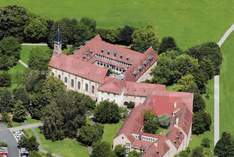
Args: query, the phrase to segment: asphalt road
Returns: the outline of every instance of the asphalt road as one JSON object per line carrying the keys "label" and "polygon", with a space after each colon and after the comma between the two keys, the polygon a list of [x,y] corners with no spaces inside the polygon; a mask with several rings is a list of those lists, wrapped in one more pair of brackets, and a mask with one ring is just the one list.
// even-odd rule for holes
{"label": "asphalt road", "polygon": [[8,144],[8,147],[9,157],[19,157],[19,152],[17,147],[17,143],[14,137],[10,131],[10,130],[6,128],[3,124],[0,124],[0,141],[2,141]]}

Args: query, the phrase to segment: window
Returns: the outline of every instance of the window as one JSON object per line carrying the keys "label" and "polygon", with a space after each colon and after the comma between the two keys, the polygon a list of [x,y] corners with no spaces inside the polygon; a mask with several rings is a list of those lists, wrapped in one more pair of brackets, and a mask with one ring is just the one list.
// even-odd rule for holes
{"label": "window", "polygon": [[121,60],[123,57],[124,56],[120,56]]}
{"label": "window", "polygon": [[61,75],[58,75],[58,78],[61,79]]}
{"label": "window", "polygon": [[107,52],[108,55],[110,55],[110,52]]}
{"label": "window", "polygon": [[67,83],[67,77],[64,78],[65,83]]}
{"label": "window", "polygon": [[74,87],[74,81],[75,80],[71,79],[71,87]]}
{"label": "window", "polygon": [[92,93],[94,93],[94,86],[92,86]]}
{"label": "window", "polygon": [[79,90],[80,88],[80,82],[79,80],[77,86]]}
{"label": "window", "polygon": [[118,56],[116,55],[118,54],[114,53],[114,57]]}
{"label": "window", "polygon": [[85,89],[88,93],[88,84],[86,82],[85,87]]}

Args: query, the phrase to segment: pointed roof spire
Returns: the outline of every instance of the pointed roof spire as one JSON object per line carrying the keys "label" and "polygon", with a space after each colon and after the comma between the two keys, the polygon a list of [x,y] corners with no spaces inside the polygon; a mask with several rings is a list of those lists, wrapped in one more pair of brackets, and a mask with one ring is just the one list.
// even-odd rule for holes
{"label": "pointed roof spire", "polygon": [[59,26],[58,27],[56,33],[56,43],[62,44],[61,43],[61,36]]}

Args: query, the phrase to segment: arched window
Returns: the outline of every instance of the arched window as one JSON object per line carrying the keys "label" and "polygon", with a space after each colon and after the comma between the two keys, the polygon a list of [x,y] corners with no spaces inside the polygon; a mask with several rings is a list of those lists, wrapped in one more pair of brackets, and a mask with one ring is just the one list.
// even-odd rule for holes
{"label": "arched window", "polygon": [[61,75],[58,75],[58,78],[61,79]]}
{"label": "arched window", "polygon": [[92,93],[94,93],[94,91],[95,87],[93,85],[92,87]]}
{"label": "arched window", "polygon": [[85,89],[88,93],[88,84],[86,82],[85,87]]}
{"label": "arched window", "polygon": [[67,83],[67,77],[64,78],[65,83]]}
{"label": "arched window", "polygon": [[77,86],[79,90],[80,88],[80,82],[79,80]]}
{"label": "arched window", "polygon": [[74,87],[74,79],[71,79],[71,87]]}

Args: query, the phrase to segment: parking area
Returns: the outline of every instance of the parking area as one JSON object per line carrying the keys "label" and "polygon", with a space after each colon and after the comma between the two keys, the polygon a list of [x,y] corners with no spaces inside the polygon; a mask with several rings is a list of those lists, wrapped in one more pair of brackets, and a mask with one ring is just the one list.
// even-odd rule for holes
{"label": "parking area", "polygon": [[6,128],[3,124],[0,124],[0,141],[2,141],[8,144],[8,152],[9,157],[19,157],[19,151],[17,147],[17,143],[16,139],[10,131],[10,130]]}

